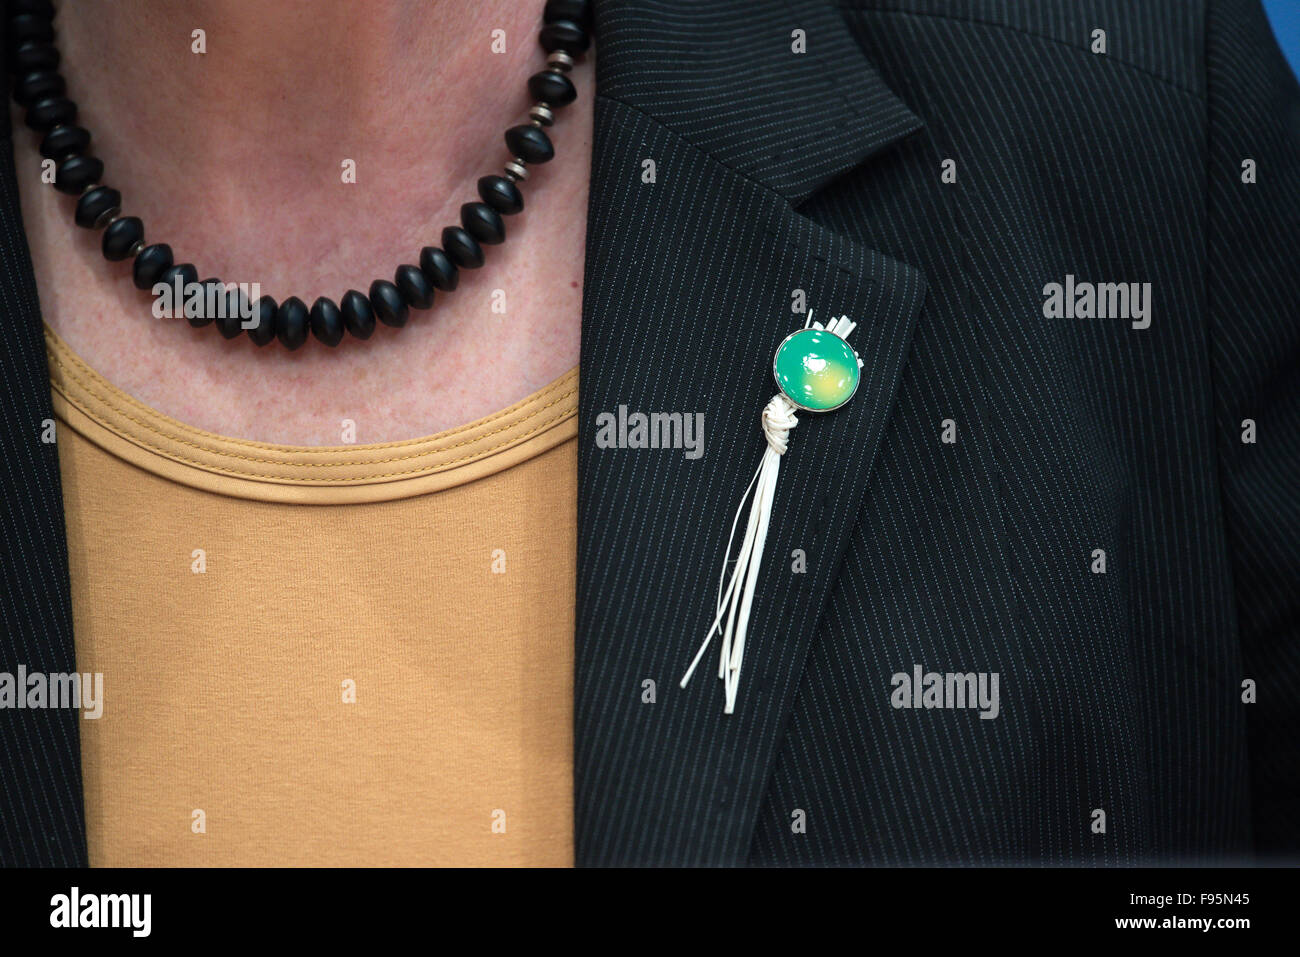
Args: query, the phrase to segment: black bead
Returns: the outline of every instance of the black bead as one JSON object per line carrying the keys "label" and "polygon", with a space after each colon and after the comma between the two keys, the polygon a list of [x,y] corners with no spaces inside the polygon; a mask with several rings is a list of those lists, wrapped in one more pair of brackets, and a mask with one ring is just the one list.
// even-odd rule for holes
{"label": "black bead", "polygon": [[198,273],[196,267],[188,262],[174,265],[164,270],[157,281],[166,284],[174,290],[178,276],[181,282],[181,298],[173,302],[173,306],[183,310],[186,295],[191,284],[198,282]]}
{"label": "black bead", "polygon": [[280,342],[289,350],[296,350],[304,344],[307,338],[309,326],[309,312],[304,303],[296,297],[290,297],[279,306],[276,317],[276,335]]}
{"label": "black bead", "polygon": [[50,43],[39,41],[29,41],[20,45],[12,54],[9,65],[10,70],[17,75],[40,70],[56,70],[62,59],[57,48]]}
{"label": "black bead", "polygon": [[267,345],[275,338],[276,330],[276,317],[278,309],[277,303],[271,296],[261,296],[255,306],[255,310],[258,322],[247,330],[248,336],[258,347]]}
{"label": "black bead", "polygon": [[[166,284],[170,290],[168,294],[171,298],[171,317],[179,318],[187,314],[186,304],[189,288],[193,284],[198,282],[198,273],[194,264],[184,263],[175,265],[163,271],[157,282]],[[178,279],[181,285],[180,294],[176,295],[176,286]]]}
{"label": "black bead", "polygon": [[456,266],[441,248],[428,246],[422,250],[420,258],[420,269],[436,289],[444,291],[452,291],[457,287],[459,274]]}
{"label": "black bead", "polygon": [[150,290],[173,264],[173,251],[168,244],[153,244],[142,249],[135,258],[133,265],[133,282],[137,289]]}
{"label": "black bead", "polygon": [[196,300],[191,299],[190,291],[186,290],[186,307],[185,311],[186,319],[193,328],[200,328],[212,323],[217,315],[217,299],[224,294],[224,284],[218,279],[206,279],[201,281],[200,298]]}
{"label": "black bead", "polygon": [[576,98],[576,89],[568,76],[552,71],[545,71],[534,74],[528,81],[529,92],[536,99],[556,108],[570,105]]}
{"label": "black bead", "polygon": [[545,163],[554,157],[553,146],[545,133],[537,127],[529,125],[521,125],[510,128],[505,134],[505,141],[512,154],[530,163]]}
{"label": "black bead", "polygon": [[484,262],[483,250],[476,239],[461,227],[449,226],[444,229],[441,236],[442,244],[451,260],[460,268],[480,268]]}
{"label": "black bead", "polygon": [[73,125],[61,125],[55,127],[45,134],[40,145],[41,155],[47,158],[59,160],[71,155],[86,153],[92,139],[89,131],[82,127]]}
{"label": "black bead", "polygon": [[504,176],[490,175],[479,179],[477,184],[478,192],[483,201],[504,215],[512,215],[521,212],[524,206],[523,196],[514,182]]}
{"label": "black bead", "polygon": [[203,300],[202,301],[203,319],[201,324],[205,325],[215,322],[223,311],[223,301],[227,296],[224,282],[216,277],[201,281]]}
{"label": "black bead", "polygon": [[87,192],[78,199],[75,210],[75,222],[83,228],[96,229],[105,225],[110,218],[120,213],[122,198],[120,192],[108,186],[99,186]]}
{"label": "black bead", "polygon": [[66,92],[66,82],[59,73],[48,70],[20,74],[16,80],[13,93],[15,101],[25,107],[43,99],[60,96]]}
{"label": "black bead", "polygon": [[409,316],[409,307],[394,284],[385,280],[375,280],[371,285],[369,291],[370,302],[378,320],[388,326],[399,327],[405,325]]}
{"label": "black bead", "polygon": [[350,334],[359,339],[368,339],[375,329],[375,315],[369,299],[362,293],[356,290],[349,290],[341,299],[341,312],[345,326]]}
{"label": "black bead", "polygon": [[89,186],[96,184],[103,177],[103,162],[96,157],[81,155],[72,155],[57,164],[54,185],[56,189],[70,195],[78,195]]}
{"label": "black bead", "polygon": [[489,205],[481,202],[470,202],[462,205],[460,212],[463,225],[468,232],[481,243],[489,245],[501,244],[505,239],[505,225],[499,213]]}
{"label": "black bead", "polygon": [[343,319],[338,306],[328,297],[319,297],[314,303],[310,312],[310,327],[315,338],[327,346],[334,347],[342,341],[344,330]]}
{"label": "black bead", "polygon": [[569,20],[560,19],[546,24],[539,33],[539,42],[548,53],[559,49],[577,58],[590,47],[590,38],[586,31],[579,24]]}
{"label": "black bead", "polygon": [[590,23],[592,11],[590,0],[548,0],[545,6],[543,18],[545,23],[552,23],[562,19],[585,25]]}
{"label": "black bead", "polygon": [[27,110],[25,121],[28,127],[39,132],[45,133],[57,126],[75,123],[77,115],[77,108],[75,103],[65,97],[53,97],[40,100],[30,106]]}
{"label": "black bead", "polygon": [[394,283],[405,302],[412,308],[424,310],[432,307],[434,300],[434,289],[430,281],[417,266],[405,264],[398,267],[395,273]]}
{"label": "black bead", "polygon": [[[185,263],[175,265],[163,271],[159,277],[158,282],[164,284],[168,287],[167,297],[168,303],[167,315],[172,318],[181,318],[187,316],[189,311],[188,299],[192,284],[199,282],[197,270],[193,264]],[[178,281],[180,285],[179,295],[176,288]]]}
{"label": "black bead", "polygon": [[224,315],[220,314],[216,315],[216,324],[219,332],[225,339],[230,340],[238,337],[243,331],[245,296],[239,286],[235,285],[224,291],[218,300],[224,307]]}
{"label": "black bead", "polygon": [[105,258],[111,261],[122,261],[133,255],[133,248],[137,242],[144,242],[144,227],[139,217],[119,217],[105,228],[102,243],[102,248]]}
{"label": "black bead", "polygon": [[50,18],[31,13],[18,13],[9,20],[7,35],[10,50],[15,50],[28,41],[35,41],[49,43],[54,39],[54,33]]}

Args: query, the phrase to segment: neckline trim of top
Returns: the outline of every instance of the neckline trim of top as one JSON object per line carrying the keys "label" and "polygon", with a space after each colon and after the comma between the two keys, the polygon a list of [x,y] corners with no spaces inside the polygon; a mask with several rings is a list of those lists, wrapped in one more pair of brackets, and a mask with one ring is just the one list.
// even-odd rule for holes
{"label": "neckline trim of top", "polygon": [[443,490],[491,475],[552,449],[577,434],[578,372],[575,368],[532,395],[496,413],[457,428],[416,439],[380,444],[329,446],[288,446],[231,438],[188,426],[134,399],[93,370],[46,325],[45,335],[55,415],[74,431],[101,448],[142,469],[187,486],[241,498],[295,504],[343,504],[391,500]]}

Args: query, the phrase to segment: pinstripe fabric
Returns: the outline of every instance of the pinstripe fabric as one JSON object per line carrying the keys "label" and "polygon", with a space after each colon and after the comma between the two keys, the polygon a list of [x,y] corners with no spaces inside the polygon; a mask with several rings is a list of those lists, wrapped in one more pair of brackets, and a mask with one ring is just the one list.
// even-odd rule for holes
{"label": "pinstripe fabric", "polygon": [[[1224,12],[1245,35],[1217,67],[1239,85],[1219,116],[1206,106],[1206,62],[1189,72],[1171,55],[1161,69],[1139,56],[1101,60],[1088,51],[1089,31],[1070,28],[1027,8],[999,23],[992,3],[964,18],[934,3],[857,5],[846,13],[859,40],[895,90],[927,121],[927,137],[908,144],[887,169],[861,170],[821,194],[804,210],[810,217],[923,268],[932,287],[875,479],[880,504],[868,502],[808,669],[826,680],[804,682],[755,841],[753,861],[991,862],[1010,859],[1108,863],[1236,857],[1250,848],[1252,796],[1259,847],[1296,854],[1295,667],[1300,448],[1294,430],[1300,310],[1281,279],[1300,257],[1295,169],[1299,143],[1295,93],[1254,9]],[[1016,595],[1016,627],[978,620],[987,604],[962,574],[998,568],[971,547],[945,554],[969,508],[956,493],[972,484],[932,441],[934,419],[981,407],[964,391],[976,376],[985,397],[970,451],[997,469],[997,510]],[[1012,709],[991,729],[940,718],[901,728],[880,702],[853,699],[913,659],[945,669],[1001,668]],[[1140,332],[1112,320],[1045,320],[1035,313],[1041,286],[1068,273],[1087,279],[1151,281],[1158,298],[1153,326]],[[1141,11],[1170,25],[1164,36],[1206,36],[1206,25],[1192,4],[1145,5]],[[1241,199],[1240,157],[1260,151],[1272,169],[1269,184]],[[1242,447],[1239,422],[1251,412],[1276,418],[1266,448]],[[1118,51],[1146,23],[1113,12],[1074,23],[1105,23]],[[1213,197],[1222,189],[1241,235],[1221,249]],[[791,839],[788,808],[812,805],[821,825],[805,839]],[[1275,688],[1271,703],[1244,707],[1239,696],[1243,676]],[[1228,159],[1209,165],[1211,216],[1206,216],[1206,137],[1228,139]],[[976,330],[980,363],[965,362],[954,331],[966,321]],[[903,562],[878,560],[902,535],[925,543]],[[943,157],[959,158],[959,184],[940,186],[932,175]],[[1259,471],[1256,487],[1234,490],[1232,460]],[[1215,51],[1226,32],[1209,24],[1210,105],[1215,102]],[[1242,361],[1230,370],[1217,355],[1224,324]],[[1262,379],[1271,383],[1223,414],[1224,397]],[[1213,278],[1228,264],[1239,289],[1217,301]],[[1093,547],[1105,547],[1111,563],[1105,578],[1087,573]],[[1251,585],[1232,594],[1233,566],[1252,559]],[[923,581],[945,585],[942,603],[910,586],[921,569]],[[1221,488],[1213,427],[1216,397],[1226,485]],[[1109,815],[1105,836],[1087,829],[1093,807]],[[1255,718],[1249,771],[1244,740],[1246,716]],[[966,628],[945,636],[943,621],[965,617]],[[839,745],[861,739],[869,761]]]}
{"label": "pinstripe fabric", "polygon": [[[680,463],[597,449],[583,431],[577,777],[579,860],[585,863],[1099,863],[1238,858],[1252,851],[1252,810],[1295,821],[1294,774],[1251,775],[1260,761],[1291,768],[1288,651],[1295,649],[1296,543],[1285,502],[1251,502],[1284,528],[1258,545],[1274,632],[1261,663],[1280,682],[1265,747],[1249,762],[1240,680],[1251,675],[1249,622],[1233,589],[1232,487],[1220,485],[1220,453],[1236,431],[1215,432],[1216,380],[1207,250],[1207,24],[1202,3],[881,2],[846,4],[841,13],[874,68],[856,67],[878,98],[880,78],[914,116],[833,183],[814,173],[815,190],[790,189],[783,170],[744,167],[720,135],[748,106],[717,101],[706,130],[691,127],[708,82],[665,101],[602,103],[608,136],[621,105],[635,105],[658,123],[633,122],[620,145],[602,142],[593,210],[584,365],[584,421],[622,401],[632,408],[702,409],[718,427],[701,476]],[[671,683],[709,608],[717,548],[762,439],[733,431],[725,415],[752,416],[770,390],[760,371],[740,404],[691,381],[718,350],[715,328],[697,328],[700,312],[725,319],[765,301],[730,339],[728,361],[747,354],[761,368],[781,325],[796,267],[742,245],[764,219],[664,140],[672,132],[795,205],[794,215],[844,251],[912,265],[928,286],[887,425],[870,460],[859,460],[854,423],[812,420],[792,435],[757,627],[739,716],[715,716],[717,690]],[[1261,352],[1286,347],[1276,361],[1293,370],[1296,306],[1276,280],[1297,257],[1293,198],[1274,183],[1240,221],[1277,223],[1264,233],[1280,268],[1269,274],[1232,260],[1274,327],[1239,337],[1256,379]],[[671,38],[638,27],[659,9],[605,7],[601,53],[632,46],[648,64],[698,56],[688,69],[703,79],[735,66],[743,40],[712,51],[710,17],[698,14],[699,42],[678,21]],[[889,707],[890,676],[917,663],[933,670],[1000,672],[1004,713],[988,722],[969,712],[902,712]],[[1094,282],[1152,282],[1156,304],[1152,328],[1134,331],[1124,320],[1045,320],[1042,289],[1069,274]],[[776,76],[798,91],[797,69],[766,33],[802,26],[800,11],[752,18],[748,78]],[[1242,80],[1268,39],[1258,28],[1226,66],[1255,92],[1295,98],[1276,71]],[[685,218],[696,207],[725,209],[734,267]],[[1263,456],[1272,482],[1295,489],[1298,460],[1290,436],[1279,435]],[[653,155],[673,197],[637,192],[635,157]],[[840,549],[819,540],[838,515],[854,523]],[[781,119],[799,141],[807,125],[797,95]],[[658,344],[676,329],[695,340],[685,357]],[[790,574],[790,550],[808,546],[809,579]],[[823,285],[811,291],[815,305],[852,293]],[[943,159],[958,160],[958,183],[940,183]],[[943,419],[957,422],[958,444],[939,442]],[[1107,30],[1108,54],[1090,52],[1095,27]],[[657,703],[641,703],[640,681],[657,680]],[[1093,549],[1106,549],[1107,574],[1090,572]],[[822,514],[802,496],[831,494]],[[807,814],[807,834],[791,830],[796,811]],[[1106,812],[1106,832],[1091,829],[1096,809]],[[644,78],[604,86],[643,91]],[[1286,142],[1270,133],[1275,166]],[[1286,838],[1262,846],[1294,854]],[[829,583],[817,562],[836,563]],[[759,790],[758,820],[745,835]]]}
{"label": "pinstripe fabric", "polygon": [[[575,837],[579,864],[1130,863],[1300,853],[1300,764],[1295,751],[1300,693],[1300,317],[1291,285],[1300,253],[1300,98],[1253,0],[853,0],[836,7],[821,0],[605,0],[597,3],[598,85],[583,320],[575,714]],[[66,666],[71,655],[55,457],[29,437],[48,405],[36,305],[8,167],[0,197],[5,406],[4,668],[21,659]],[[822,315],[849,313],[865,364],[858,396],[831,416],[803,415],[784,462],[736,715],[722,716],[720,685],[706,663],[685,691],[676,685],[708,623],[731,515],[763,449],[757,414],[772,393],[771,351],[803,319],[790,311],[797,288]],[[74,722],[0,715],[0,830],[6,864],[84,861]],[[1152,326],[1137,331],[1122,319],[1044,319],[1043,286],[1072,274],[1083,281],[1152,283]],[[925,670],[1000,673],[1001,714],[891,708],[891,675]],[[597,447],[596,416],[618,411],[704,413],[704,454]],[[1242,678],[1259,681],[1259,704],[1240,703]],[[1240,183],[1241,158],[1258,160],[1259,183]],[[1258,444],[1240,443],[1241,419],[1259,422]],[[1106,30],[1107,54],[1089,51],[1096,28]],[[1093,549],[1106,550],[1106,574],[1092,573]],[[940,181],[943,160],[956,160],[957,182]],[[790,52],[794,30],[805,32],[807,53]],[[940,441],[943,420],[953,420],[957,443]]]}
{"label": "pinstripe fabric", "polygon": [[[598,170],[592,187],[601,197],[590,220],[582,364],[593,378],[580,395],[580,419],[619,408],[704,414],[705,456],[694,463],[677,451],[600,450],[583,434],[579,460],[580,543],[575,722],[576,827],[579,860],[588,863],[742,861],[752,819],[812,633],[792,626],[816,617],[850,524],[835,518],[857,512],[908,344],[912,319],[925,293],[917,271],[836,237],[797,215],[781,197],[735,174],[623,104],[602,99],[598,104]],[[798,430],[800,455],[782,463],[785,488],[804,491],[784,498],[769,533],[769,553],[781,557],[800,547],[810,554],[810,573],[791,587],[769,569],[751,625],[744,707],[724,720],[716,684],[704,673],[684,692],[675,686],[703,634],[716,585],[717,562],[734,509],[763,449],[757,416],[772,393],[771,356],[776,344],[799,324],[787,305],[793,287],[859,318],[856,343],[866,361],[859,393],[843,413]],[[653,157],[662,173],[652,187],[635,175],[642,156]],[[639,697],[644,679],[656,681],[658,704],[645,706]]]}
{"label": "pinstripe fabric", "polygon": [[[575,666],[575,842],[579,863],[744,863],[757,810],[811,638],[852,522],[835,520],[858,511],[926,286],[918,271],[826,230],[794,211],[790,202],[842,170],[844,155],[872,156],[920,125],[868,66],[839,20],[816,2],[767,8],[735,2],[710,4],[607,4],[597,7],[600,79],[587,251],[580,421],[617,408],[704,414],[706,454],[694,463],[673,451],[598,450],[590,428],[579,443],[579,580]],[[763,448],[757,416],[772,393],[772,350],[802,320],[789,310],[795,287],[826,309],[851,314],[861,323],[854,340],[866,363],[858,396],[841,412],[798,430],[799,453],[782,463],[784,487],[803,492],[784,499],[769,532],[769,553],[781,557],[800,547],[809,555],[809,573],[790,583],[768,565],[752,621],[741,711],[724,719],[715,683],[704,672],[685,692],[675,687],[706,626],[727,525]],[[750,82],[766,118],[752,130],[752,155],[771,155],[782,138],[799,144],[834,135],[835,150],[808,149],[794,178],[784,164],[748,166],[716,113],[687,109],[734,70],[780,78],[775,96]],[[811,46],[807,59],[790,58],[790,29],[805,29]],[[867,102],[894,118],[883,125],[843,105]],[[813,110],[809,92],[820,102],[825,76],[842,95]],[[655,64],[681,64],[678,76],[662,80]],[[656,683],[656,704],[640,701],[645,680]],[[655,160],[655,183],[641,178],[643,159]]]}
{"label": "pinstripe fabric", "polygon": [[[805,684],[756,844],[755,858],[990,863],[1021,858],[1110,864],[1240,853],[1249,837],[1239,659],[1215,468],[1203,286],[1204,102],[1199,96],[1123,64],[1096,61],[1083,31],[1075,51],[1016,29],[892,9],[849,12],[855,33],[896,90],[927,120],[927,136],[908,143],[888,168],[860,171],[816,197],[805,213],[922,268],[933,285],[874,486],[883,498],[866,509],[849,554],[809,671],[829,678]],[[993,722],[891,713],[882,694],[860,698],[914,661],[939,669],[1000,671],[1009,710]],[[1151,281],[1158,299],[1153,327],[1138,332],[1121,320],[1043,319],[1041,288],[1070,274],[1087,280]],[[829,746],[817,717],[834,712],[866,745],[874,775],[846,792],[834,778],[861,772],[862,758]],[[814,804],[822,824],[807,840],[791,841],[784,820],[799,801]],[[970,461],[935,443],[935,423],[947,415],[961,422]],[[982,507],[998,529],[1002,548],[986,555],[969,526]],[[1010,576],[1015,617],[990,616],[989,584]],[[958,159],[958,182],[945,187],[933,174],[947,156]],[[810,788],[801,772],[826,751],[825,780]],[[1094,547],[1108,553],[1105,577],[1088,569]],[[1096,807],[1109,817],[1105,836],[1088,829]],[[942,61],[954,68],[920,72],[914,64]]]}
{"label": "pinstripe fabric", "polygon": [[[1300,849],[1300,611],[1300,310],[1296,268],[1300,241],[1300,91],[1277,46],[1267,40],[1268,27],[1257,3],[1226,0],[1210,7],[1207,53],[1209,138],[1208,308],[1225,518],[1237,588],[1236,603],[1245,673],[1258,679],[1261,701],[1249,713],[1252,790],[1255,796],[1255,833],[1259,847],[1274,854]],[[1243,445],[1239,438],[1245,418],[1255,419],[1261,434],[1258,445]],[[1242,159],[1254,158],[1261,172],[1257,185],[1241,183]]]}
{"label": "pinstripe fabric", "polygon": [[[727,167],[767,185],[794,203],[806,198],[822,184],[921,126],[919,120],[881,81],[844,28],[842,19],[830,4],[809,0],[778,4],[732,0],[704,3],[659,2],[606,4],[601,7],[598,88],[602,95],[648,114]],[[790,55],[793,30],[802,30],[811,48],[803,58]]]}
{"label": "pinstripe fabric", "polygon": [[[56,445],[40,441],[46,423],[54,422],[37,294],[17,199],[10,120],[7,109],[0,113],[0,503],[0,673],[16,674],[21,664],[30,674],[74,671],[72,620],[62,498]],[[27,866],[74,866],[86,863],[77,712],[58,709],[20,710],[0,709],[0,864]],[[0,49],[4,49],[4,23],[0,22]]]}

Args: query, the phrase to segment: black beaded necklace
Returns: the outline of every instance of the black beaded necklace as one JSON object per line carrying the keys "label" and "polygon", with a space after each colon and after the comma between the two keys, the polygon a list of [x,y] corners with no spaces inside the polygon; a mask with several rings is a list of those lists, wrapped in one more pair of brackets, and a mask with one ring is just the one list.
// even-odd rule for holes
{"label": "black beaded necklace", "polygon": [[[191,326],[213,325],[229,340],[245,330],[259,347],[277,339],[290,351],[304,345],[309,333],[327,346],[338,346],[346,331],[357,339],[369,339],[377,321],[399,328],[407,322],[411,309],[426,310],[433,306],[435,290],[450,292],[458,286],[458,268],[473,269],[484,265],[484,246],[502,243],[506,237],[503,216],[519,213],[524,207],[518,184],[527,179],[527,164],[546,163],[555,153],[544,128],[553,124],[555,110],[574,101],[577,91],[566,73],[590,46],[591,0],[546,0],[539,42],[548,55],[546,69],[529,77],[528,88],[536,102],[529,111],[530,123],[507,129],[504,139],[512,157],[501,175],[483,176],[476,185],[481,200],[461,206],[461,225],[447,226],[441,233],[442,246],[424,246],[417,265],[399,265],[392,281],[375,279],[367,295],[350,289],[338,303],[321,296],[309,310],[296,296],[277,304],[271,296],[262,296],[249,306],[238,286],[210,278],[199,285],[208,295],[187,297],[184,313]],[[53,25],[55,10],[50,0],[6,0],[8,69],[14,74],[14,98],[26,111],[26,125],[43,136],[39,152],[55,164],[54,188],[78,198],[74,219],[79,226],[103,231],[102,248],[105,259],[118,262],[133,258],[133,282],[140,290],[153,290],[158,283],[187,290],[200,280],[195,265],[175,262],[171,248],[163,242],[145,246],[143,222],[138,217],[121,215],[121,193],[102,184],[103,162],[90,154],[90,132],[77,124],[77,105],[66,96]]]}

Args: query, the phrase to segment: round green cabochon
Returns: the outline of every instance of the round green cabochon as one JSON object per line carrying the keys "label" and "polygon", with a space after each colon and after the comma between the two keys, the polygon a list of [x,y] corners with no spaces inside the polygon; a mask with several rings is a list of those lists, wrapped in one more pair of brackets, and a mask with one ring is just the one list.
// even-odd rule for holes
{"label": "round green cabochon", "polygon": [[796,406],[805,410],[822,412],[834,410],[845,404],[855,393],[861,375],[854,352],[845,340],[830,332],[809,328],[796,331],[785,339],[777,349],[774,359],[774,375],[781,392]]}

